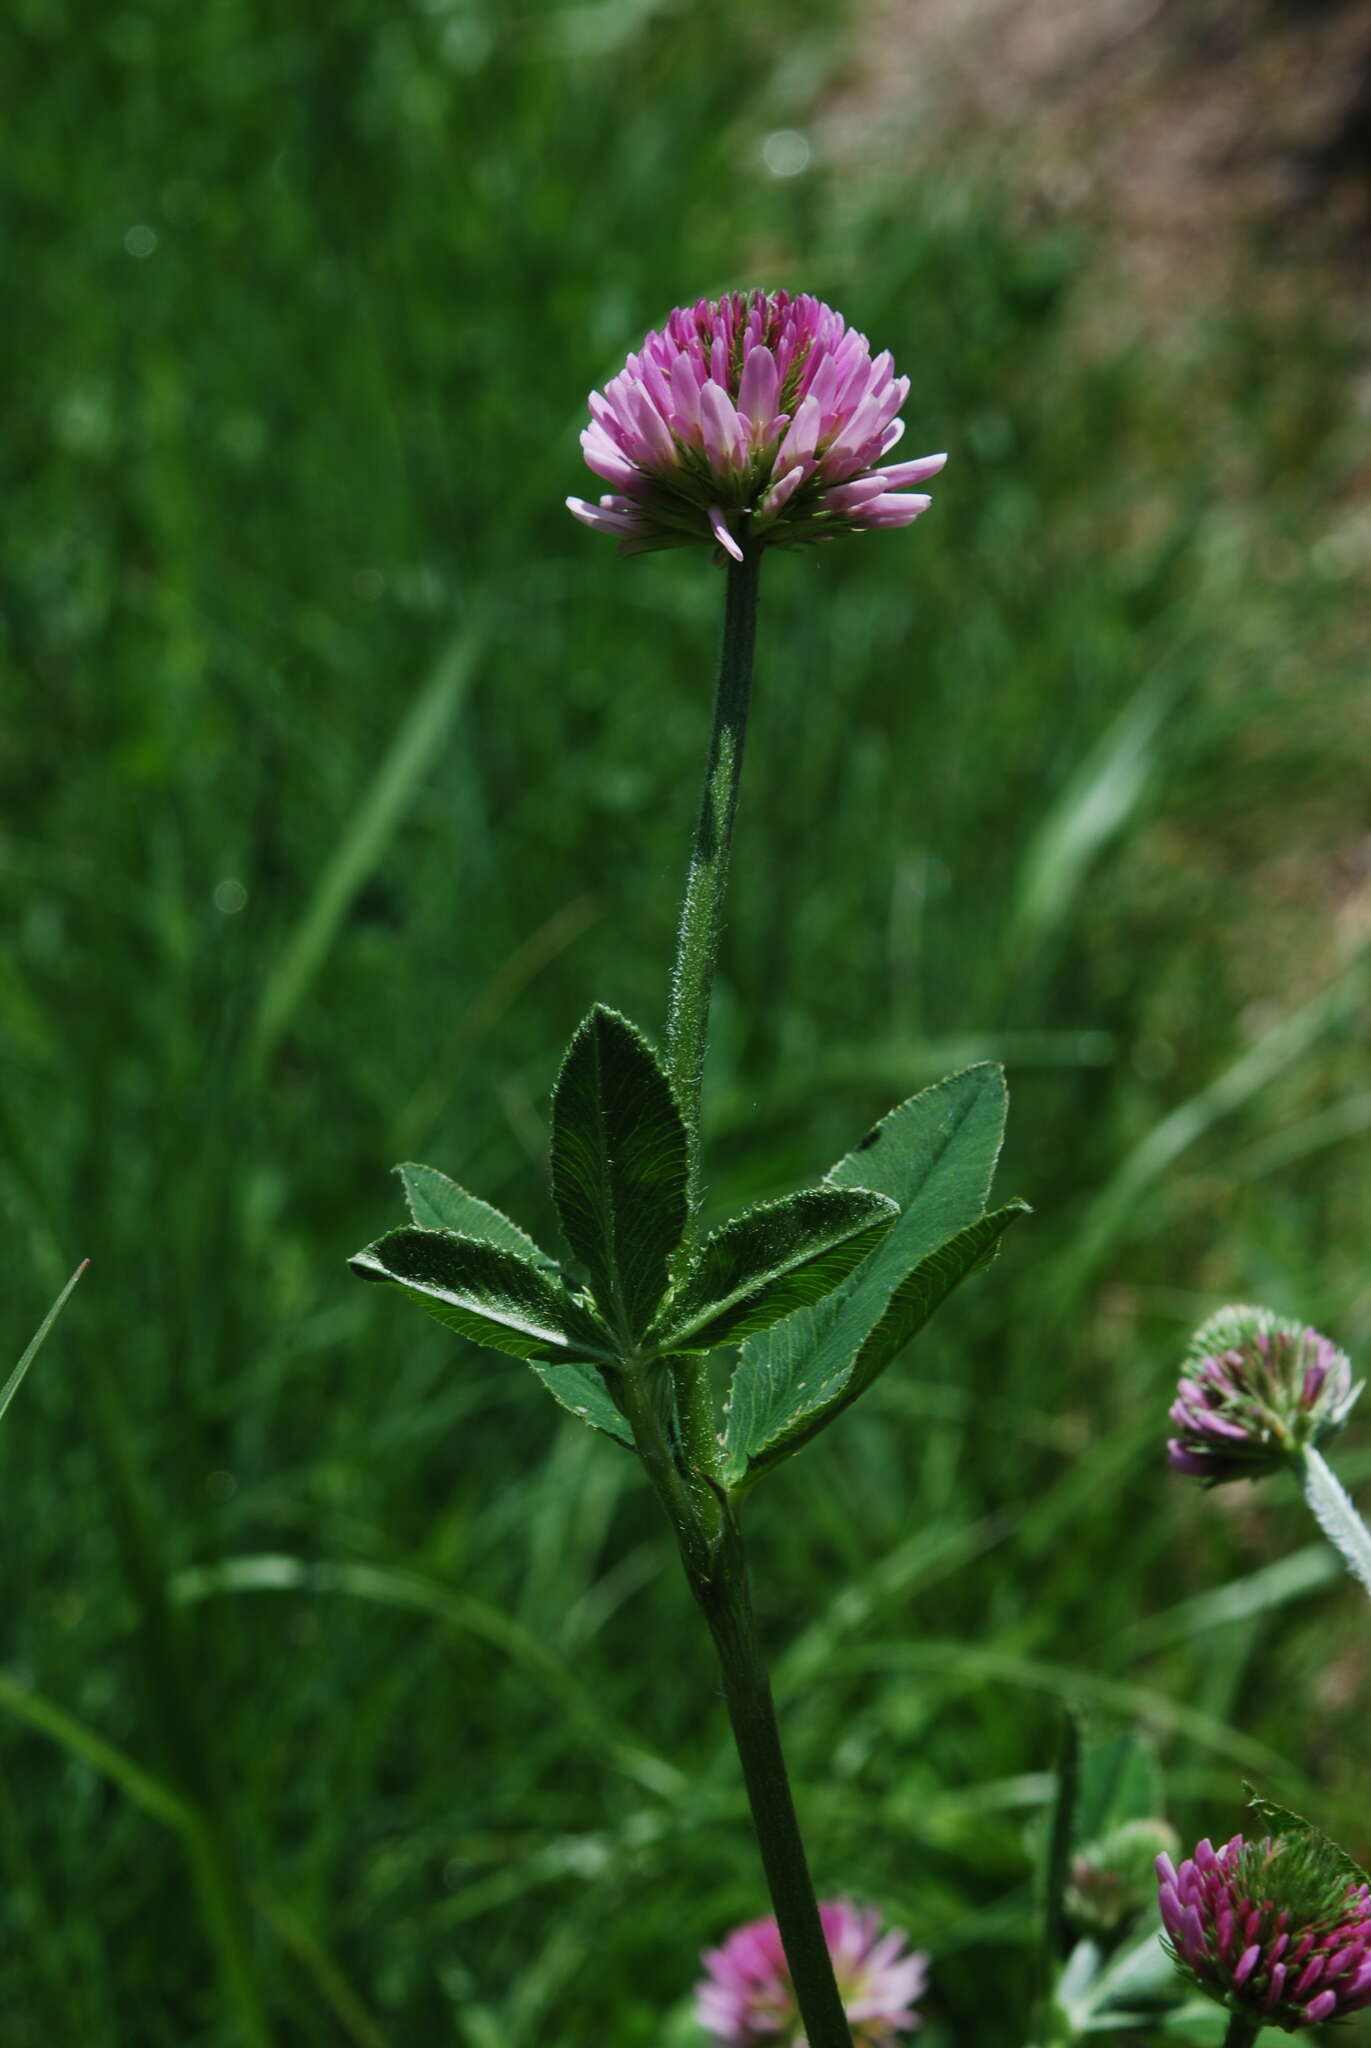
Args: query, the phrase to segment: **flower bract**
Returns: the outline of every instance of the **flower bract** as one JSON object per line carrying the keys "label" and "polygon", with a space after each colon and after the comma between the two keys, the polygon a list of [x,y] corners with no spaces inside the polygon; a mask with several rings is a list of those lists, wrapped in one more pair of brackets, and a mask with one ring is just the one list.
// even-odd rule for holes
{"label": "flower bract", "polygon": [[1178,1434],[1167,1443],[1171,1467],[1212,1485],[1274,1471],[1302,1449],[1318,1446],[1341,1427],[1362,1389],[1353,1383],[1348,1357],[1318,1331],[1258,1308],[1237,1306],[1220,1310],[1196,1332],[1170,1414]]}
{"label": "flower bract", "polygon": [[1171,1951],[1179,1967],[1205,1992],[1259,2024],[1277,2026],[1289,2032],[1371,2007],[1371,1889],[1336,1848],[1313,1829],[1300,1836],[1269,1836],[1248,1843],[1238,1834],[1217,1851],[1207,1839],[1177,1869],[1167,1855],[1157,1857],[1160,1909]]}
{"label": "flower bract", "polygon": [[735,292],[673,311],[663,330],[650,332],[619,373],[590,398],[591,423],[580,436],[588,466],[613,488],[596,503],[568,497],[568,508],[587,526],[616,536],[627,554],[706,542],[741,561],[747,544],[795,546],[861,530],[907,525],[929,506],[929,497],[912,489],[944,467],[943,453],[878,468],[904,432],[899,414],[910,380],[895,376],[889,352],[873,357],[868,340],[812,295]]}
{"label": "flower bract", "polygon": [[[696,1990],[696,2018],[716,2048],[806,2048],[777,1923],[768,1917],[744,1925],[702,1958],[707,1974]],[[896,2048],[920,2022],[913,2005],[925,1988],[927,1956],[909,1950],[907,1936],[897,1931],[881,1932],[879,1916],[844,1899],[821,1905],[821,1921],[856,2048]]]}

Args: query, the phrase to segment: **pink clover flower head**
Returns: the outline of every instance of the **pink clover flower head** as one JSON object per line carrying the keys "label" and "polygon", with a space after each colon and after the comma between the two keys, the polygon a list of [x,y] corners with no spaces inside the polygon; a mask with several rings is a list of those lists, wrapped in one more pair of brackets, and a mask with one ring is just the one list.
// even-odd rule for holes
{"label": "pink clover flower head", "polygon": [[1170,1416],[1178,1434],[1168,1441],[1168,1461],[1174,1470],[1214,1485],[1241,1478],[1255,1478],[1278,1469],[1293,1455],[1321,1444],[1341,1428],[1361,1392],[1345,1354],[1316,1330],[1259,1308],[1236,1306],[1221,1310],[1200,1327],[1192,1341]]}
{"label": "pink clover flower head", "polygon": [[[716,2048],[807,2048],[776,1921],[767,1917],[739,1927],[721,1946],[702,1955],[706,1976],[696,1989],[696,2019]],[[856,2048],[895,2048],[921,2023],[913,2004],[925,1989],[928,1957],[908,1949],[907,1937],[897,1930],[882,1933],[878,1914],[839,1899],[820,1906],[821,1921]]]}
{"label": "pink clover flower head", "polygon": [[1179,1968],[1210,1996],[1261,2024],[1293,2031],[1371,2007],[1371,1888],[1347,1858],[1314,1829],[1247,1842],[1238,1834],[1217,1851],[1207,1839],[1176,1869],[1168,1855],[1158,1856],[1159,1903],[1169,1948]]}
{"label": "pink clover flower head", "polygon": [[676,309],[590,402],[591,422],[580,437],[588,466],[612,488],[595,503],[568,497],[569,510],[588,527],[617,536],[624,554],[707,543],[742,561],[745,544],[793,546],[862,530],[908,525],[929,506],[929,497],[910,488],[942,470],[944,453],[878,468],[904,432],[898,413],[908,394],[909,378],[895,377],[889,352],[873,357],[869,342],[827,305],[808,295],[752,291]]}

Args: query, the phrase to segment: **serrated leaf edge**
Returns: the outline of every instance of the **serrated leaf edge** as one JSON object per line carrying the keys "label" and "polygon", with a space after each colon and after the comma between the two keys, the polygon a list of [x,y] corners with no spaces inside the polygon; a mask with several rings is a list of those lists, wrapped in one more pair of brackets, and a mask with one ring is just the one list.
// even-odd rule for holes
{"label": "serrated leaf edge", "polygon": [[[521,1226],[492,1203],[474,1194],[442,1169],[417,1161],[405,1161],[396,1164],[392,1171],[401,1179],[405,1202],[414,1228],[447,1228],[423,1223],[415,1211],[413,1196],[406,1177],[410,1172],[434,1175],[468,1200],[495,1216],[521,1241],[528,1261],[549,1275],[561,1279],[561,1271],[556,1260],[542,1250]],[[478,1240],[489,1243],[498,1249],[513,1249],[495,1238]],[[474,1232],[454,1233],[462,1235],[475,1236]]]}

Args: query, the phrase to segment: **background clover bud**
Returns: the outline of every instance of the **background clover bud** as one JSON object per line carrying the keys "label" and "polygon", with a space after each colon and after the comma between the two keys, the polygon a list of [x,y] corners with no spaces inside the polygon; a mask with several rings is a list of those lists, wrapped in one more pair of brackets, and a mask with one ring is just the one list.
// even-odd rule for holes
{"label": "background clover bud", "polygon": [[614,488],[596,504],[568,497],[568,507],[585,525],[617,536],[625,554],[710,542],[741,562],[744,541],[791,547],[848,532],[910,524],[931,500],[909,488],[934,476],[947,460],[943,453],[877,468],[904,432],[898,413],[909,391],[909,379],[895,377],[889,352],[873,358],[868,340],[813,296],[752,291],[678,309],[589,403],[593,421],[580,436],[588,466]]}
{"label": "background clover bud", "polygon": [[1240,1478],[1254,1478],[1281,1468],[1292,1456],[1317,1447],[1342,1426],[1362,1389],[1352,1381],[1349,1359],[1332,1342],[1314,1329],[1254,1307],[1234,1306],[1220,1310],[1196,1331],[1170,1415],[1179,1433],[1167,1443],[1171,1467],[1213,1485]]}
{"label": "background clover bud", "polygon": [[1153,1891],[1153,1873],[1159,1854],[1173,1855],[1180,1845],[1174,1829],[1161,1818],[1142,1818],[1125,1823],[1081,1849],[1072,1857],[1064,1903],[1066,1915],[1080,1930],[1101,1935],[1113,1934],[1148,1905]]}
{"label": "background clover bud", "polygon": [[[702,1958],[707,1974],[696,1989],[696,2019],[717,2048],[803,2048],[805,2039],[775,1919],[760,1919],[738,1928],[719,1949],[707,1951]],[[908,1950],[907,1936],[897,1930],[881,1934],[878,1915],[845,1899],[822,1904],[821,1921],[855,2048],[893,2048],[921,2023],[913,2004],[925,1987],[928,1957]]]}
{"label": "background clover bud", "polygon": [[1206,1993],[1255,2024],[1278,2026],[1289,2032],[1371,2007],[1371,1887],[1328,1839],[1306,1825],[1301,1832],[1247,1842],[1238,1834],[1217,1851],[1207,1839],[1176,1869],[1169,1855],[1158,1856],[1159,1903],[1168,1946],[1179,1968]]}

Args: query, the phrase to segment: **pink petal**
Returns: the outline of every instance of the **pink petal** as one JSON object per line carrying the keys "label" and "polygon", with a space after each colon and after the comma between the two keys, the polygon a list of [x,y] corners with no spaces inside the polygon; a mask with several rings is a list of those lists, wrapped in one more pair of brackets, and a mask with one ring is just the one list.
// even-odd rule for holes
{"label": "pink petal", "polygon": [[881,472],[890,488],[903,488],[911,484],[923,481],[936,475],[944,468],[948,457],[944,452],[888,466]]}
{"label": "pink petal", "polygon": [[737,405],[738,410],[754,427],[769,422],[775,413],[779,386],[779,379],[774,356],[769,348],[759,345],[748,355],[742,374]]}
{"label": "pink petal", "polygon": [[735,559],[741,563],[744,559],[743,550],[731,533],[726,523],[722,510],[717,507],[710,507],[708,514],[710,525],[720,545]]}
{"label": "pink petal", "polygon": [[701,423],[706,457],[718,472],[734,467],[739,441],[746,447],[746,432],[728,395],[716,381],[705,384],[700,396]]}
{"label": "pink petal", "polygon": [[797,410],[777,455],[777,467],[812,458],[815,453],[822,416],[821,407],[810,397],[806,397]]}
{"label": "pink petal", "polygon": [[860,521],[865,526],[875,528],[900,527],[909,524],[930,506],[932,501],[929,497],[917,494],[880,496],[860,509]]}

